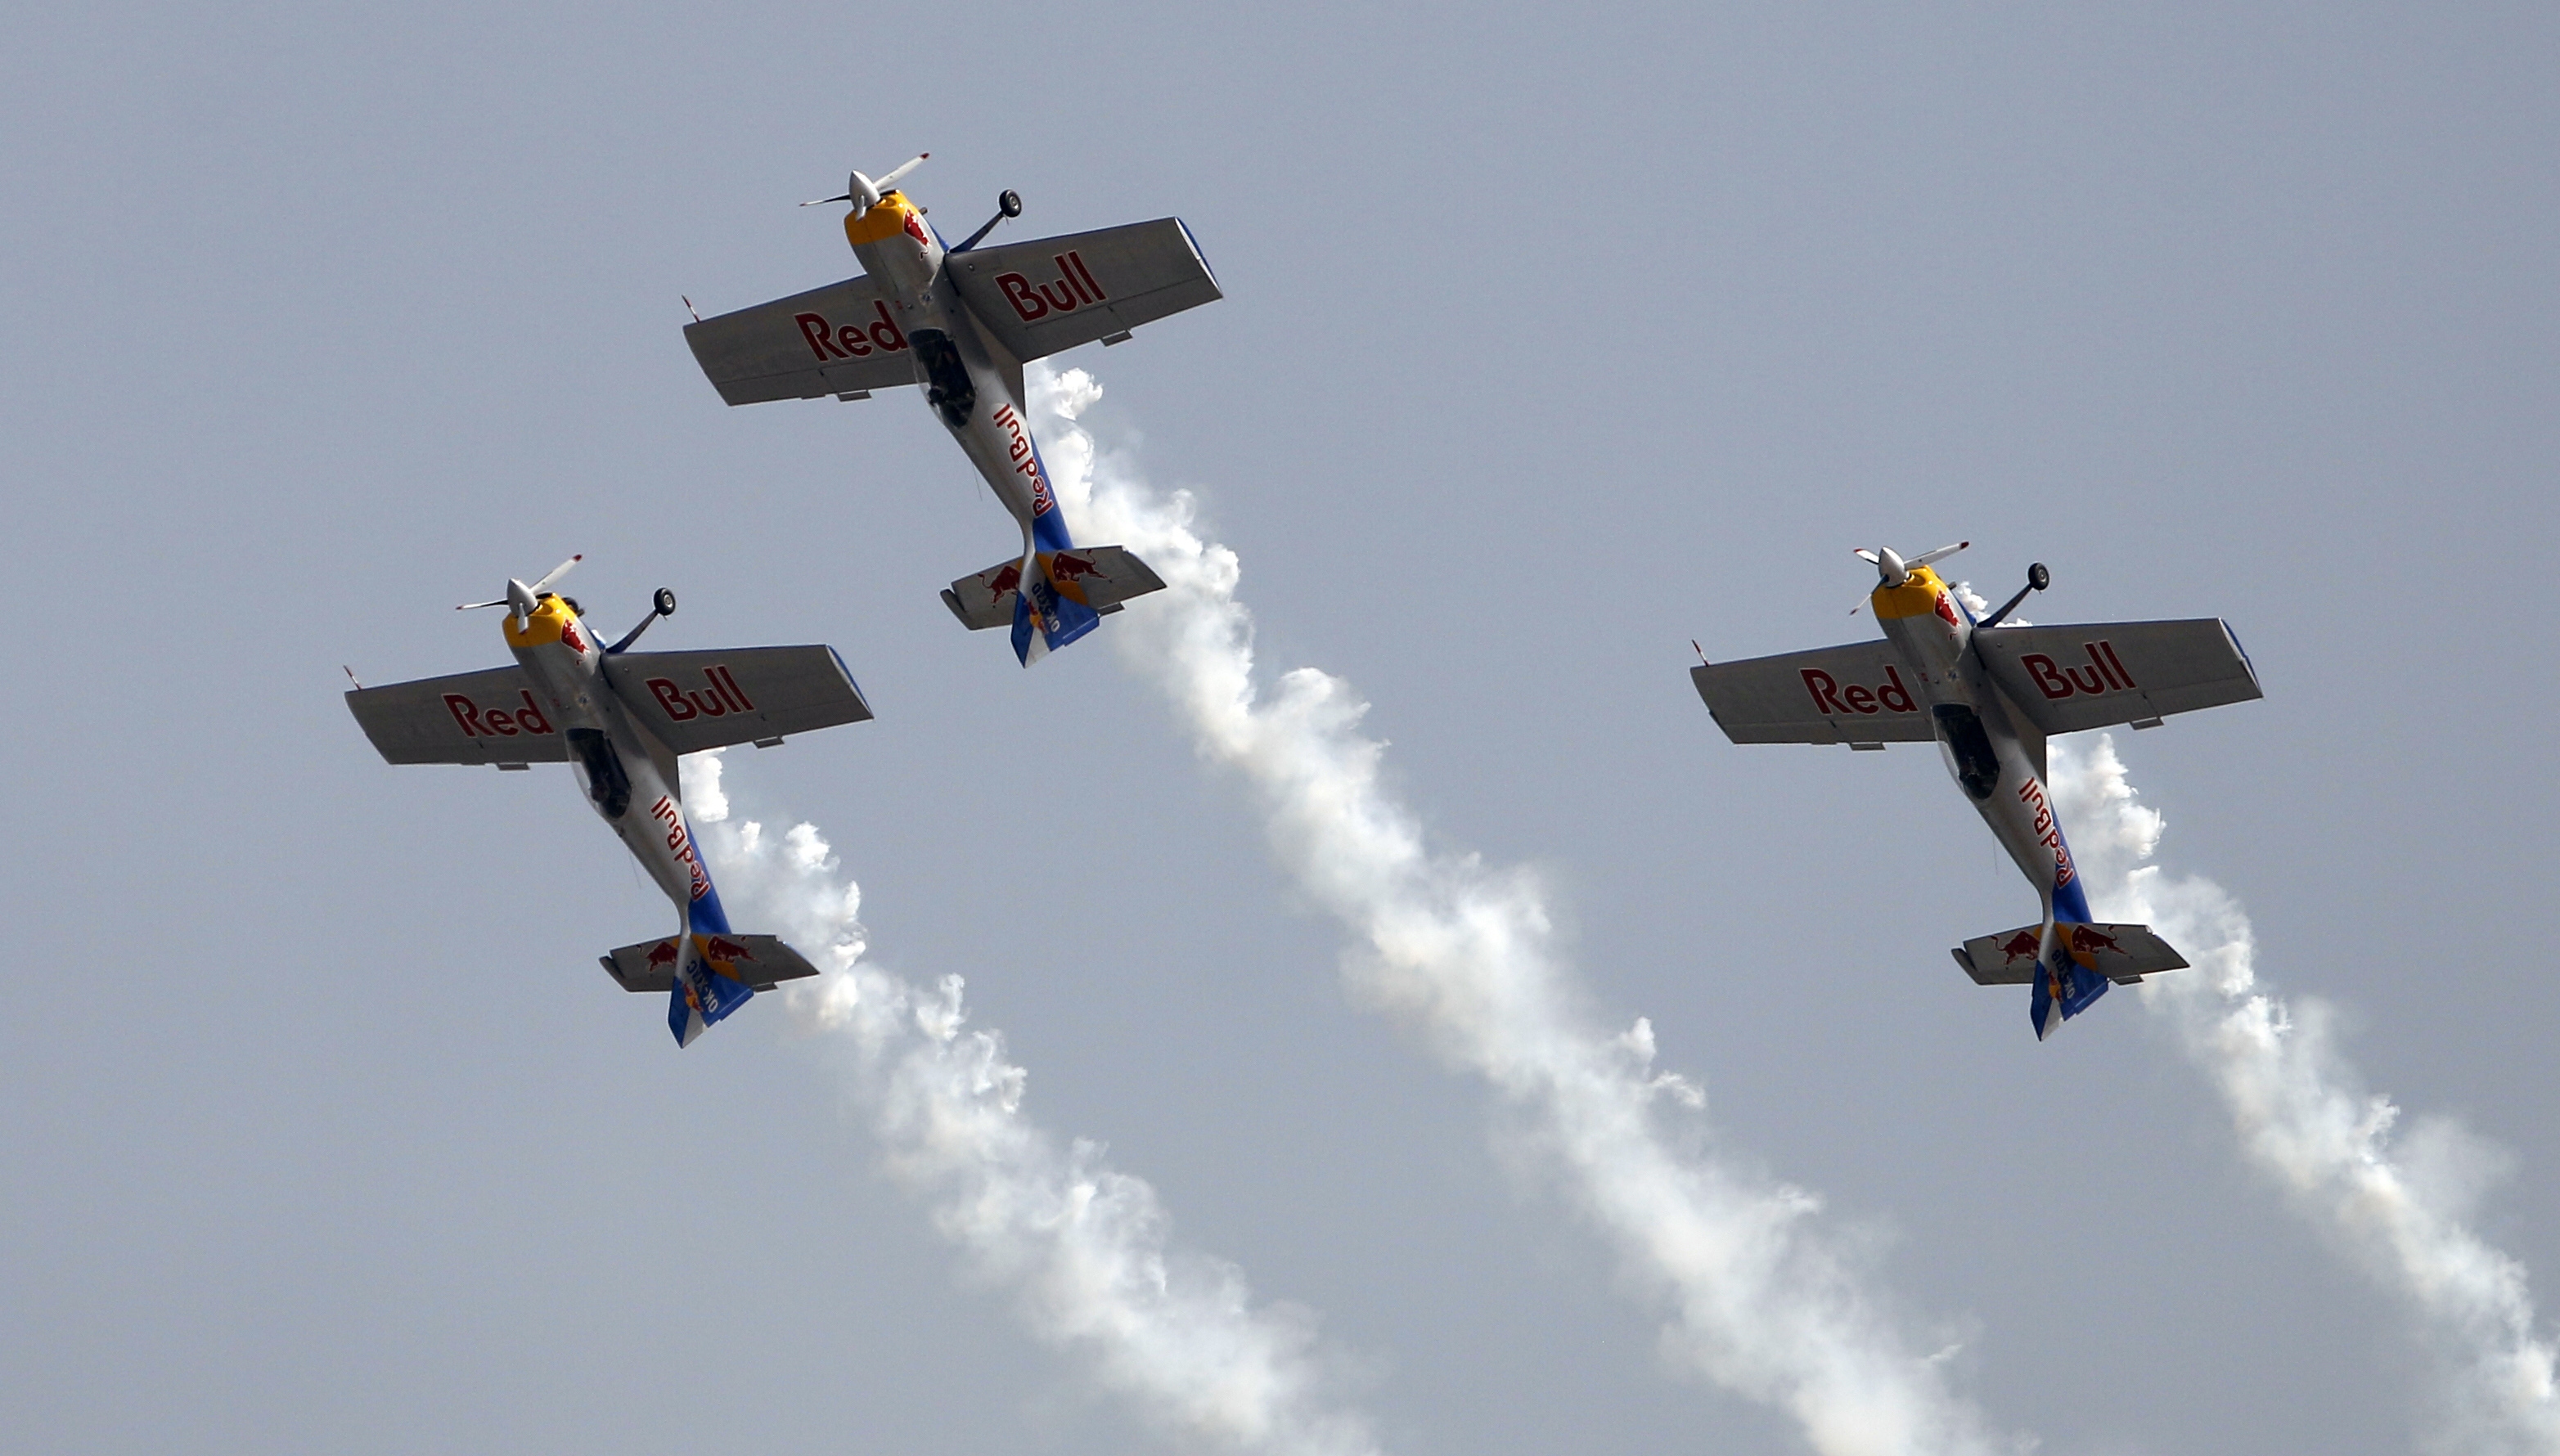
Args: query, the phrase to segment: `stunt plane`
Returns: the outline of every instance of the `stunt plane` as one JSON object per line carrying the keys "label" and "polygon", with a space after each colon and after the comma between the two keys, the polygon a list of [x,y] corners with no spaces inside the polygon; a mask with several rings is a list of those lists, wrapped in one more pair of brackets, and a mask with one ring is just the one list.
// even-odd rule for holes
{"label": "stunt plane", "polygon": [[998,214],[956,246],[949,246],[894,184],[926,159],[922,154],[875,180],[854,171],[844,195],[802,205],[851,204],[844,231],[866,273],[825,287],[693,323],[685,330],[692,352],[724,401],[732,405],[786,399],[866,400],[874,391],[913,384],[1022,527],[1020,556],[954,581],[940,594],[954,615],[971,630],[1007,625],[1024,666],[1093,630],[1101,615],[1165,584],[1145,563],[1121,547],[1075,547],[1024,415],[1024,363],[1097,340],[1108,346],[1128,340],[1136,327],[1223,296],[1185,225],[1172,218],[1026,243],[980,247],[997,224],[1021,214],[1021,198],[1009,189],[1001,195]]}
{"label": "stunt plane", "polygon": [[2040,895],[2041,922],[1966,941],[1954,959],[1980,985],[2031,984],[2031,1019],[2040,1041],[2095,1002],[2110,986],[2188,964],[2145,925],[2096,923],[2045,785],[2048,735],[2125,725],[2140,729],[2160,727],[2165,716],[2263,697],[2251,663],[2224,621],[2205,619],[2069,626],[2001,625],[2027,595],[2050,584],[2046,566],[2032,565],[2024,587],[1980,621],[1931,566],[1970,544],[1961,543],[1905,560],[1889,549],[1858,551],[1880,575],[1869,600],[1887,640],[1691,668],[1695,690],[1733,742],[1848,743],[1852,749],[1880,749],[1889,741],[1936,741],[1953,776]]}
{"label": "stunt plane", "polygon": [[510,578],[504,597],[459,608],[507,607],[503,633],[517,666],[350,691],[347,704],[375,746],[390,763],[493,763],[500,769],[527,769],[532,762],[567,761],[592,805],[677,905],[678,935],[619,948],[602,958],[605,970],[628,992],[669,992],[668,1024],[681,1048],[778,981],[818,974],[800,954],[774,936],[733,932],[682,809],[677,755],[746,742],[773,747],[789,734],[867,720],[874,716],[839,656],[824,645],[636,654],[628,649],[653,622],[675,610],[674,592],[659,588],[650,613],[613,645],[599,647],[574,600],[547,589],[582,559],[575,556],[532,585]]}

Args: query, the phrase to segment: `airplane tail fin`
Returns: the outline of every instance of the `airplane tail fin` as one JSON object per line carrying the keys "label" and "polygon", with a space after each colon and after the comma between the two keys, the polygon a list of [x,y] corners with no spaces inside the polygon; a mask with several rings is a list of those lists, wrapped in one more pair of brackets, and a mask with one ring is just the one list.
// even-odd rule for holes
{"label": "airplane tail fin", "polygon": [[941,594],[946,606],[971,631],[1010,626],[1017,653],[1026,666],[1091,631],[1101,616],[1118,610],[1129,599],[1162,589],[1165,583],[1142,560],[1122,547],[1106,546],[1037,552],[1033,558],[1034,577],[1030,592],[1023,591],[1024,562],[1008,561],[952,582]]}
{"label": "airplane tail fin", "polygon": [[667,937],[620,947],[600,958],[609,975],[627,991],[669,993],[669,1027],[681,1047],[690,1045],[711,1025],[728,1016],[757,992],[772,990],[781,981],[817,975],[817,969],[789,945],[771,935],[698,931],[682,937]]}
{"label": "airplane tail fin", "polygon": [[1970,939],[1952,953],[1959,965],[1980,985],[2029,984],[2032,988],[2030,1013],[2040,1041],[2050,1036],[2065,1021],[2087,1009],[2114,984],[2135,984],[2151,973],[2186,968],[2188,963],[2146,925],[2063,922],[2052,924],[2049,941],[2042,924]]}

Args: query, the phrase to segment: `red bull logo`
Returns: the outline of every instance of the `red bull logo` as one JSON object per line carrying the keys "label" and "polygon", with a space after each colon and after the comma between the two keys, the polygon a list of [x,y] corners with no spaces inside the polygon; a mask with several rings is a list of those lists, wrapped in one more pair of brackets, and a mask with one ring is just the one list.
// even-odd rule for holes
{"label": "red bull logo", "polygon": [[652,968],[673,967],[677,961],[678,955],[675,943],[671,940],[660,942],[651,948],[646,957],[646,964]]}
{"label": "red bull logo", "polygon": [[752,962],[756,959],[745,946],[723,936],[714,935],[704,940],[703,949],[707,958],[716,962]]}
{"label": "red bull logo", "polygon": [[2054,883],[2057,890],[2073,881],[2076,871],[2069,852],[2062,840],[2058,825],[2042,785],[2031,776],[2021,783],[2017,793],[2020,800],[2032,807],[2033,813],[2030,829],[2038,841],[2053,852],[2056,870]]}
{"label": "red bull logo", "polygon": [[1048,570],[1052,581],[1062,585],[1069,584],[1100,573],[1100,566],[1092,560],[1061,552],[1048,558]]}
{"label": "red bull logo", "polygon": [[990,605],[1000,601],[1007,595],[1019,589],[1021,578],[1020,562],[1009,564],[988,577],[985,584],[990,594]]}
{"label": "red bull logo", "polygon": [[1917,712],[1916,702],[1899,679],[1898,668],[1890,664],[1881,664],[1885,683],[1875,688],[1852,684],[1843,690],[1831,674],[1815,669],[1801,669],[1801,676],[1819,712],[1841,715],[1874,715],[1880,712],[1907,713]]}
{"label": "red bull logo", "polygon": [[521,694],[521,706],[512,710],[480,708],[469,696],[456,693],[443,694],[443,701],[466,737],[513,737],[522,734],[547,735],[556,731],[536,704],[529,689]]}
{"label": "red bull logo", "polygon": [[662,796],[652,808],[652,816],[667,826],[666,843],[671,856],[688,870],[691,884],[690,898],[700,900],[712,890],[711,882],[678,807],[670,798]]}
{"label": "red bull logo", "polygon": [[581,655],[586,652],[587,648],[574,622],[563,622],[561,629],[561,641],[569,647],[573,653]]}
{"label": "red bull logo", "polygon": [[1053,256],[1060,275],[1057,282],[1035,284],[1023,273],[999,274],[995,282],[1023,321],[1032,322],[1054,313],[1070,313],[1083,306],[1103,302],[1107,296],[1084,264],[1077,250]]}
{"label": "red bull logo", "polygon": [[2094,956],[2101,950],[2120,955],[2125,953],[2117,938],[2086,924],[2075,924],[2070,928],[2069,949],[2077,956]]}
{"label": "red bull logo", "polygon": [[2039,937],[2036,931],[2029,929],[2022,929],[1999,946],[2006,960],[2013,961],[2035,958],[2040,948]]}
{"label": "red bull logo", "polygon": [[1009,404],[1000,404],[991,417],[996,424],[1009,432],[1008,453],[1016,471],[1031,480],[1035,517],[1046,514],[1055,507],[1038,453],[1016,410]]}
{"label": "red bull logo", "polygon": [[703,670],[710,692],[682,690],[673,680],[661,678],[647,679],[645,686],[670,720],[680,722],[702,717],[721,718],[731,711],[750,712],[755,707],[738,688],[730,671],[724,664],[716,664]]}
{"label": "red bull logo", "polygon": [[2053,658],[2043,654],[2025,654],[2019,661],[2039,691],[2049,702],[2075,696],[2099,696],[2111,691],[2132,690],[2136,685],[2117,657],[2110,641],[2083,644],[2090,666],[2058,666]]}
{"label": "red bull logo", "polygon": [[836,326],[821,314],[806,311],[793,317],[814,357],[820,362],[870,356],[876,352],[891,353],[906,350],[910,345],[888,311],[885,300],[875,300],[876,319],[866,326],[855,322]]}

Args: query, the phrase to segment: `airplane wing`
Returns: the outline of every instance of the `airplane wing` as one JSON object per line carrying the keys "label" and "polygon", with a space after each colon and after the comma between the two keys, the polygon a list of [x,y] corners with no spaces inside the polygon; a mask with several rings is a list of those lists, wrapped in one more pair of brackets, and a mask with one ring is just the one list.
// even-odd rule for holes
{"label": "airplane wing", "polygon": [[2251,663],[2224,621],[2212,618],[2170,621],[2003,627],[1976,633],[1974,643],[2002,692],[2048,734],[2126,725],[2153,726],[2165,716],[2263,697]]}
{"label": "airplane wing", "polygon": [[603,675],[639,723],[679,754],[747,742],[776,743],[787,734],[869,720],[874,716],[847,668],[831,647],[811,645],[659,653],[625,652],[605,659]]}
{"label": "airplane wing", "polygon": [[346,693],[347,705],[375,746],[390,763],[523,764],[565,760],[565,740],[535,702],[530,679],[521,667],[510,666],[485,671],[359,689]]}
{"label": "airplane wing", "polygon": [[866,274],[841,282],[689,324],[684,333],[701,367],[726,403],[732,405],[780,400],[852,396],[914,383],[908,343],[891,317],[880,287]]}
{"label": "airplane wing", "polygon": [[[725,973],[760,992],[773,991],[779,981],[817,976],[820,971],[786,943],[771,935],[731,933],[701,935],[707,956],[726,963]],[[674,988],[679,948],[672,937],[620,947],[599,958],[616,983],[631,992],[664,994]]]}
{"label": "airplane wing", "polygon": [[951,253],[947,267],[961,295],[979,321],[1019,360],[1030,361],[1097,340],[1118,341],[1136,327],[1223,296],[1186,226],[1169,218],[1079,234]]}
{"label": "airplane wing", "polygon": [[1692,668],[1692,682],[1718,724],[1736,743],[1780,742],[1875,744],[1893,741],[1931,741],[1934,735],[1924,700],[1916,690],[1918,679],[1887,640],[1874,641]]}

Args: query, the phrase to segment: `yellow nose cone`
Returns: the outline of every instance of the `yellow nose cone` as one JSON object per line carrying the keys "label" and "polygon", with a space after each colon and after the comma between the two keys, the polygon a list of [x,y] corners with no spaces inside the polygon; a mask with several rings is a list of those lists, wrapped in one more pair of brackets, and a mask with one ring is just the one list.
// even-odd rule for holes
{"label": "yellow nose cone", "polygon": [[844,222],[849,243],[856,245],[882,241],[907,230],[910,219],[917,219],[917,231],[921,231],[920,214],[900,193],[890,192],[883,197],[880,203],[860,216],[849,213]]}
{"label": "yellow nose cone", "polygon": [[1904,584],[1898,587],[1878,586],[1870,596],[1878,620],[1885,620],[1930,615],[1936,611],[1938,599],[1948,588],[1931,567],[1924,566],[1911,569]]}
{"label": "yellow nose cone", "polygon": [[523,629],[519,630],[512,612],[503,619],[502,630],[509,647],[531,647],[555,643],[561,640],[564,629],[574,618],[562,599],[555,595],[545,595]]}

